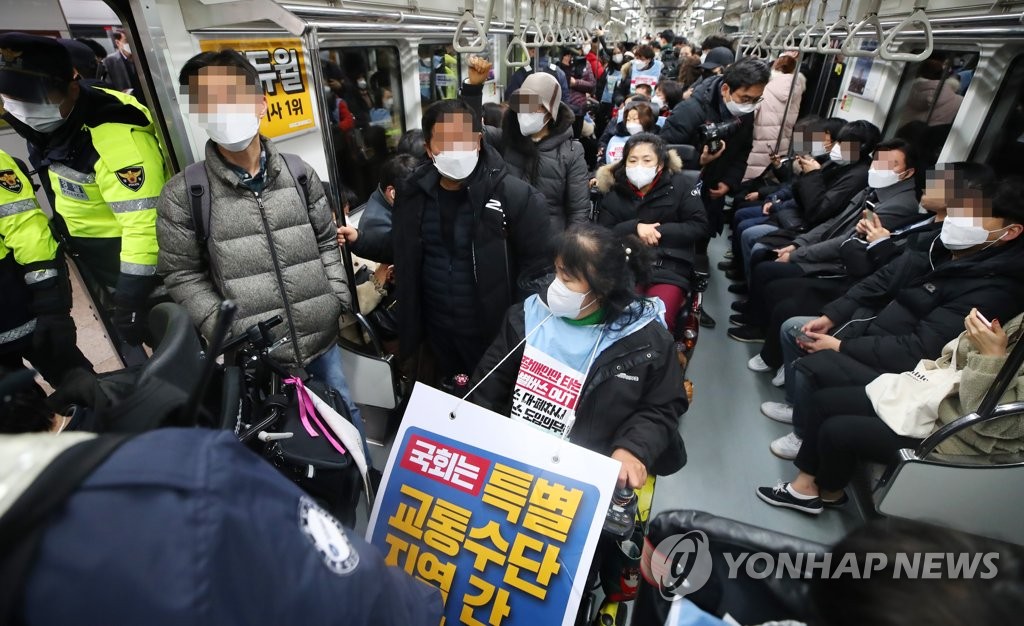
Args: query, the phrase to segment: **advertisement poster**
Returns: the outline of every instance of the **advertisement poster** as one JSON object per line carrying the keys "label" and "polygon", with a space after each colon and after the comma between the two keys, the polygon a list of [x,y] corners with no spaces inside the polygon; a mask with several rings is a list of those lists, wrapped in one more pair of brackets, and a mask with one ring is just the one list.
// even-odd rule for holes
{"label": "advertisement poster", "polygon": [[416,386],[398,433],[370,519],[368,540],[381,550],[387,562],[440,589],[445,606],[444,624],[523,626],[573,624],[619,470],[619,463],[518,421],[514,421],[423,385]]}
{"label": "advertisement poster", "polygon": [[[869,100],[874,100],[880,76],[877,72],[873,72],[874,59],[866,57],[855,57],[851,69],[853,73],[847,92],[858,97]],[[866,41],[861,44],[861,50],[872,51],[877,48],[878,41]]]}
{"label": "advertisement poster", "polygon": [[245,55],[258,72],[268,101],[268,112],[261,120],[260,131],[265,137],[278,138],[315,129],[313,103],[309,89],[305,58],[301,40],[296,38],[274,39],[208,39],[199,41],[202,51],[215,51],[231,47]]}

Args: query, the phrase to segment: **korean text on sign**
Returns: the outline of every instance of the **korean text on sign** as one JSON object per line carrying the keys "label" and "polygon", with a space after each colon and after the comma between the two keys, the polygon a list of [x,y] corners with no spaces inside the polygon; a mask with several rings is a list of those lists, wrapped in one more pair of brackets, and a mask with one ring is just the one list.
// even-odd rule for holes
{"label": "korean text on sign", "polygon": [[595,507],[596,496],[585,497],[589,486],[547,472],[540,476],[518,462],[460,446],[444,438],[409,432],[383,498],[396,495],[388,513],[382,548],[387,562],[441,589],[447,623],[496,626],[503,624],[538,624],[551,622],[551,617],[564,611],[572,585],[568,573],[575,572],[587,527],[573,522],[585,507]]}

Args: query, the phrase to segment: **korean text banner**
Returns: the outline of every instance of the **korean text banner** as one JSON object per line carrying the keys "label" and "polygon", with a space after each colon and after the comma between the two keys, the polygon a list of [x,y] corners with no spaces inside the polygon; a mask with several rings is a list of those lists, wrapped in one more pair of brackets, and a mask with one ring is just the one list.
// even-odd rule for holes
{"label": "korean text banner", "polygon": [[384,553],[387,562],[440,589],[445,603],[444,624],[523,626],[573,624],[620,467],[618,462],[535,429],[423,385],[416,385],[398,434],[370,520],[368,539]]}
{"label": "korean text banner", "polygon": [[276,39],[208,39],[199,41],[202,51],[215,51],[227,48],[232,48],[244,54],[257,71],[268,101],[267,113],[261,120],[260,131],[265,137],[278,138],[315,128],[313,105],[308,85],[306,63],[301,40],[296,38]]}

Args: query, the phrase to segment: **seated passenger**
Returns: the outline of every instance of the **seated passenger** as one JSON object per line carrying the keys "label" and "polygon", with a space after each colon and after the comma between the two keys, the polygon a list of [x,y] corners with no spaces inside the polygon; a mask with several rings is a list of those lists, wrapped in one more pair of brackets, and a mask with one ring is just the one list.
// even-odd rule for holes
{"label": "seated passenger", "polygon": [[354,424],[362,430],[362,418],[350,395],[341,364],[341,352],[337,343],[338,321],[343,310],[352,310],[351,295],[337,242],[336,226],[321,183],[314,169],[303,163],[308,181],[303,191],[274,143],[258,134],[260,121],[268,105],[258,74],[243,54],[229,49],[198,54],[183,65],[179,78],[180,86],[188,91],[190,105],[211,138],[206,144],[204,165],[210,199],[209,223],[198,228],[193,217],[191,193],[183,171],[172,178],[163,189],[158,204],[157,233],[160,249],[158,268],[174,301],[184,307],[203,335],[210,338],[222,300],[232,299],[239,308],[231,330],[236,334],[277,314],[286,322],[272,332],[278,337],[287,337],[269,354],[286,367],[301,367],[338,391],[345,400]]}
{"label": "seated passenger", "polygon": [[[500,152],[511,175],[530,184],[544,195],[553,233],[561,232],[569,225],[587,221],[590,209],[586,161],[583,147],[573,136],[574,113],[561,99],[561,88],[553,75],[543,72],[529,74],[521,87],[511,94],[510,109],[504,116],[501,128],[483,126],[485,141]],[[490,62],[475,56],[470,59],[470,77],[462,88],[462,99],[475,110],[482,113],[483,83],[487,80],[491,67]]]}
{"label": "seated passenger", "polygon": [[382,168],[380,184],[361,209],[358,228],[349,225],[338,227],[337,232],[340,245],[348,244],[353,254],[378,263],[393,256],[390,236],[392,220],[392,209],[399,185],[409,177],[419,164],[416,158],[407,154],[397,154],[387,160]]}
{"label": "seated passenger", "polygon": [[650,133],[657,134],[659,130],[657,123],[658,118],[654,112],[649,102],[644,99],[634,98],[623,107],[622,121],[614,124],[611,121],[599,149],[599,153],[604,155],[605,164],[614,164],[623,158],[623,148],[629,138],[640,133]]}
{"label": "seated passenger", "polygon": [[510,174],[497,150],[481,141],[480,118],[473,109],[458,100],[436,102],[423,113],[423,129],[426,149],[433,162],[420,166],[403,185],[399,185],[392,216],[392,258],[382,259],[395,265],[400,351],[404,358],[416,358],[425,342],[437,362],[436,375],[420,374],[422,381],[436,384],[455,375],[471,373],[501,327],[502,319],[509,306],[525,298],[550,275],[550,221],[545,198],[540,192]]}
{"label": "seated passenger", "polygon": [[[918,447],[923,438],[901,436],[876,414],[872,401],[863,385],[823,388],[812,395],[803,426],[804,440],[794,461],[799,471],[791,482],[757,489],[757,496],[770,505],[789,508],[812,514],[822,513],[823,506],[834,506],[848,501],[843,491],[853,476],[857,464],[861,459],[888,464],[896,461],[898,449]],[[933,432],[978,409],[1013,347],[1024,333],[1024,316],[1018,315],[1004,326],[993,318],[991,329],[973,308],[964,321],[965,331],[958,339],[946,345],[936,365],[942,369],[953,368],[962,372],[958,387],[937,406]],[[942,454],[963,455],[1015,454],[1024,451],[1024,415],[994,421],[960,431],[941,443],[935,451]],[[1024,367],[999,400],[1000,404],[1024,400]]]}
{"label": "seated passenger", "polygon": [[[772,451],[783,458],[795,458],[802,438],[806,412],[811,408],[813,392],[828,387],[865,385],[882,373],[912,370],[919,360],[939,354],[943,345],[959,334],[962,320],[974,306],[989,318],[1009,319],[1024,309],[1024,274],[1020,270],[1024,261],[1024,210],[1019,201],[1024,195],[1024,179],[1012,178],[999,183],[995,190],[967,207],[949,208],[939,236],[928,251],[908,250],[874,274],[856,284],[845,295],[824,307],[820,318],[794,318],[784,323],[783,350],[785,354],[787,398],[793,402],[790,416],[795,432],[772,442]],[[799,327],[805,339],[796,339],[789,329]],[[801,350],[811,353],[800,359]]]}
{"label": "seated passenger", "polygon": [[[846,278],[838,276],[829,278],[801,277],[778,280],[776,292],[782,295],[772,305],[764,345],[759,354],[752,358],[747,366],[754,371],[767,371],[781,367],[783,359],[780,335],[778,331],[789,318],[816,313],[820,308],[839,296],[857,281],[881,269],[906,249],[926,251],[931,248],[946,215],[946,206],[964,206],[965,202],[981,201],[983,189],[991,189],[995,174],[987,166],[969,163],[955,163],[949,166],[928,172],[925,192],[919,204],[929,212],[918,220],[891,232],[883,227],[877,215],[873,213],[857,222],[857,235],[843,242],[841,252]],[[741,313],[734,321],[741,323],[747,322],[746,313]]]}
{"label": "seated passenger", "polygon": [[779,250],[775,262],[763,262],[753,266],[750,282],[750,298],[743,312],[742,325],[728,331],[729,337],[742,342],[761,342],[771,329],[766,328],[774,304],[786,295],[775,283],[783,279],[807,276],[844,276],[841,248],[844,242],[855,235],[858,222],[865,212],[877,215],[884,226],[892,230],[917,219],[919,206],[915,182],[916,154],[908,144],[900,141],[880,143],[869,175],[868,187],[855,197],[842,212],[812,230],[797,237],[791,245]]}
{"label": "seated passenger", "polygon": [[598,190],[602,192],[597,222],[610,228],[621,238],[637,236],[643,245],[653,251],[650,282],[642,285],[646,296],[660,298],[666,308],[666,321],[669,331],[674,334],[677,317],[688,296],[695,254],[695,243],[709,235],[708,221],[699,196],[693,193],[699,174],[695,171],[685,171],[676,152],[667,150],[666,145],[657,135],[642,132],[630,138],[625,144],[622,161],[599,169],[596,176]]}
{"label": "seated passenger", "polygon": [[477,368],[470,386],[481,384],[467,399],[491,410],[520,420],[525,419],[516,384],[524,354],[540,352],[581,383],[576,413],[538,428],[547,429],[577,444],[622,462],[618,484],[638,490],[650,475],[667,475],[679,470],[685,463],[685,452],[678,429],[680,417],[688,407],[682,375],[673,344],[661,318],[664,311],[659,301],[638,296],[638,285],[646,283],[650,265],[650,253],[634,234],[621,239],[604,227],[587,224],[572,227],[560,239],[555,262],[556,276],[544,298],[536,294],[509,310],[504,327]]}

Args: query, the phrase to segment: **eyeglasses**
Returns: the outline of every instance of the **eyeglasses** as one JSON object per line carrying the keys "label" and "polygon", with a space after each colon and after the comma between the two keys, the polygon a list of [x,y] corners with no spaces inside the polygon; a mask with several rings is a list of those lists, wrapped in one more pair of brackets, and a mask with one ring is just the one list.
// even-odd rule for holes
{"label": "eyeglasses", "polygon": [[763,96],[755,98],[746,97],[740,98],[734,96],[732,100],[738,104],[742,104],[746,105],[751,104],[758,104],[764,100]]}

